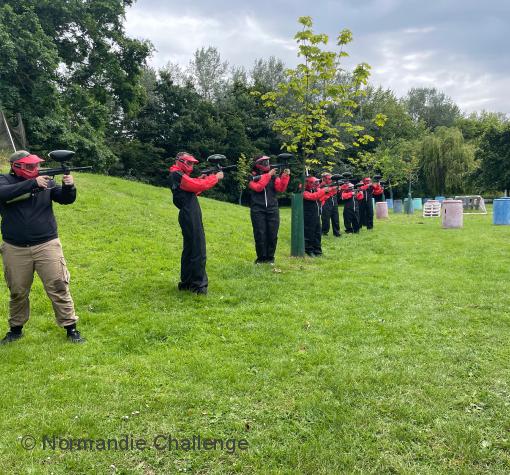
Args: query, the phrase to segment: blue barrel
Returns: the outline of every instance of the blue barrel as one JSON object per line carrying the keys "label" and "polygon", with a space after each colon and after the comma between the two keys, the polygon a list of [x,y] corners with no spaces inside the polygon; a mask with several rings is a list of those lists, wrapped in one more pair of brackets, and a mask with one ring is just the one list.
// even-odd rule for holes
{"label": "blue barrel", "polygon": [[405,198],[404,201],[404,210],[406,214],[413,214],[414,212],[413,200],[412,199],[410,200],[407,198]]}
{"label": "blue barrel", "polygon": [[420,198],[414,198],[413,200],[413,204],[414,210],[422,210],[423,208],[422,203],[422,199]]}
{"label": "blue barrel", "polygon": [[390,198],[386,199],[387,204],[388,208],[388,209],[392,209],[393,207],[393,200]]}
{"label": "blue barrel", "polygon": [[493,225],[510,225],[510,198],[500,198],[498,199],[494,199],[493,204]]}
{"label": "blue barrel", "polygon": [[403,205],[402,200],[394,200],[393,203],[393,212],[396,213],[402,213],[403,207]]}
{"label": "blue barrel", "polygon": [[446,198],[443,196],[436,196],[435,199],[436,200],[440,202],[443,202]]}

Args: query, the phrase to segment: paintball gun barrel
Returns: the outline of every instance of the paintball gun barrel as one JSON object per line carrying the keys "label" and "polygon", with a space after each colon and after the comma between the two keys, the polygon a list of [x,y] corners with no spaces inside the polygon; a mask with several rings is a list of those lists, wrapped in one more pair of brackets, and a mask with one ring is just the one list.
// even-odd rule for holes
{"label": "paintball gun barrel", "polygon": [[75,153],[74,151],[64,150],[56,150],[49,153],[49,157],[54,160],[60,163],[62,165],[57,168],[39,169],[39,176],[48,176],[53,177],[60,174],[69,175],[73,171],[77,171],[88,170],[92,169],[92,166],[70,167],[67,162],[71,161]]}

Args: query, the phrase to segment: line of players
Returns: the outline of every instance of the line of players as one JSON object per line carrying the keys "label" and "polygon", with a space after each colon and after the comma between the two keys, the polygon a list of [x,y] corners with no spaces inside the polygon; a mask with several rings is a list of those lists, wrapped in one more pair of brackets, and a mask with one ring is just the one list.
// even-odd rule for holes
{"label": "line of players", "polygon": [[[341,186],[332,183],[332,174],[323,172],[322,179],[307,176],[303,195],[305,252],[308,256],[313,257],[322,255],[321,240],[322,234],[327,234],[331,220],[335,236],[340,236],[338,212],[338,200],[344,204],[343,218],[347,233],[357,233],[362,225],[372,230],[373,224],[372,195],[378,201],[382,200],[384,191],[379,183],[372,183],[370,178],[364,178],[361,184],[355,185],[346,179]],[[197,196],[204,191],[214,187],[224,176],[221,171],[211,175],[194,178],[190,176],[198,160],[186,151],[177,154],[175,163],[170,167],[170,186],[175,206],[179,209],[179,222],[183,237],[183,249],[181,257],[181,278],[177,289],[204,295],[208,292],[208,277],[206,271],[206,244],[201,211]],[[290,180],[290,169],[285,169],[278,176],[276,168],[271,168],[269,157],[262,155],[254,159],[248,187],[250,191],[250,215],[252,223],[256,255],[256,264],[273,264],[277,245],[280,220],[277,195],[286,191]]]}
{"label": "line of players", "polygon": [[372,198],[377,202],[384,200],[384,189],[379,182],[380,176],[374,177],[375,181],[368,177],[363,178],[361,182],[354,185],[352,177],[345,174],[343,184],[335,185],[332,181],[332,174],[328,172],[323,172],[320,179],[312,176],[307,177],[305,181],[304,202],[304,217],[305,251],[308,256],[313,257],[322,255],[321,240],[322,235],[327,235],[331,226],[334,236],[341,237],[338,206],[340,201],[343,205],[343,218],[346,233],[358,233],[363,225],[369,230],[373,228],[373,220],[374,214]]}

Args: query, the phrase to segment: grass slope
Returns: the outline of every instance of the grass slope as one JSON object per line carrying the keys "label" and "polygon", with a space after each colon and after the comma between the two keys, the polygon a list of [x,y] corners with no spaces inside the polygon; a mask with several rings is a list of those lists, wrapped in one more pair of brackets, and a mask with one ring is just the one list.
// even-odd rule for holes
{"label": "grass slope", "polygon": [[[2,473],[112,473],[135,474],[178,473],[312,473],[508,473],[510,469],[510,377],[508,263],[510,229],[490,225],[490,216],[466,216],[463,230],[441,230],[438,220],[396,215],[357,236],[325,237],[323,259],[289,259],[289,210],[283,210],[276,272],[270,266],[253,266],[254,249],[248,209],[201,198],[208,245],[209,297],[203,298],[176,291],[182,238],[168,190],[107,177],[80,175],[78,180],[79,198],[72,207],[55,206],[61,237],[72,278],[72,287],[81,329],[90,342],[78,347],[66,343],[62,331],[55,326],[51,307],[37,278],[32,294],[32,317],[23,340],[0,350],[0,456]],[[126,434],[149,440],[160,433],[179,438],[203,437],[247,439],[250,448],[230,454],[226,450],[196,451],[157,450],[101,451],[41,450],[43,435],[79,438],[120,438]],[[36,450],[23,450],[19,438],[28,433],[37,439]],[[7,315],[8,299],[5,286],[0,299],[2,314]]]}

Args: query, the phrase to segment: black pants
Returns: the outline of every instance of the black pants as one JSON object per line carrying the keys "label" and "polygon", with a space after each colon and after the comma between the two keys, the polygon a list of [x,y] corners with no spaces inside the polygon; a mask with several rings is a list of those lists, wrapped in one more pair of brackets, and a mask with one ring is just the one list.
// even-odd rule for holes
{"label": "black pants", "polygon": [[373,208],[372,201],[370,198],[370,201],[362,200],[360,206],[360,222],[361,226],[366,226],[368,230],[373,228],[374,211]]}
{"label": "black pants", "polygon": [[308,254],[322,255],[321,240],[322,234],[320,212],[320,202],[312,201],[304,201],[304,230],[305,252]]}
{"label": "black pants", "polygon": [[340,230],[339,219],[338,204],[331,201],[329,198],[324,204],[322,208],[322,234],[324,235],[328,234],[330,227],[330,220],[331,222],[332,228],[334,236],[341,236]]}
{"label": "black pants", "polygon": [[279,208],[274,208],[264,209],[252,208],[250,212],[253,229],[253,232],[257,257],[257,262],[273,262],[276,249],[279,226],[280,221],[279,216]]}
{"label": "black pants", "polygon": [[201,212],[200,206],[189,209],[181,209],[179,212],[179,223],[181,227],[183,238],[183,249],[181,257],[181,281],[179,285],[182,288],[188,288],[193,291],[202,290],[207,290],[208,283],[208,279],[206,271],[206,244]]}
{"label": "black pants", "polygon": [[373,195],[374,200],[377,204],[377,202],[380,202],[384,201],[384,195],[382,194],[380,195]]}
{"label": "black pants", "polygon": [[360,228],[359,219],[359,209],[357,204],[355,205],[349,203],[344,206],[343,215],[345,229],[346,233],[358,233]]}

